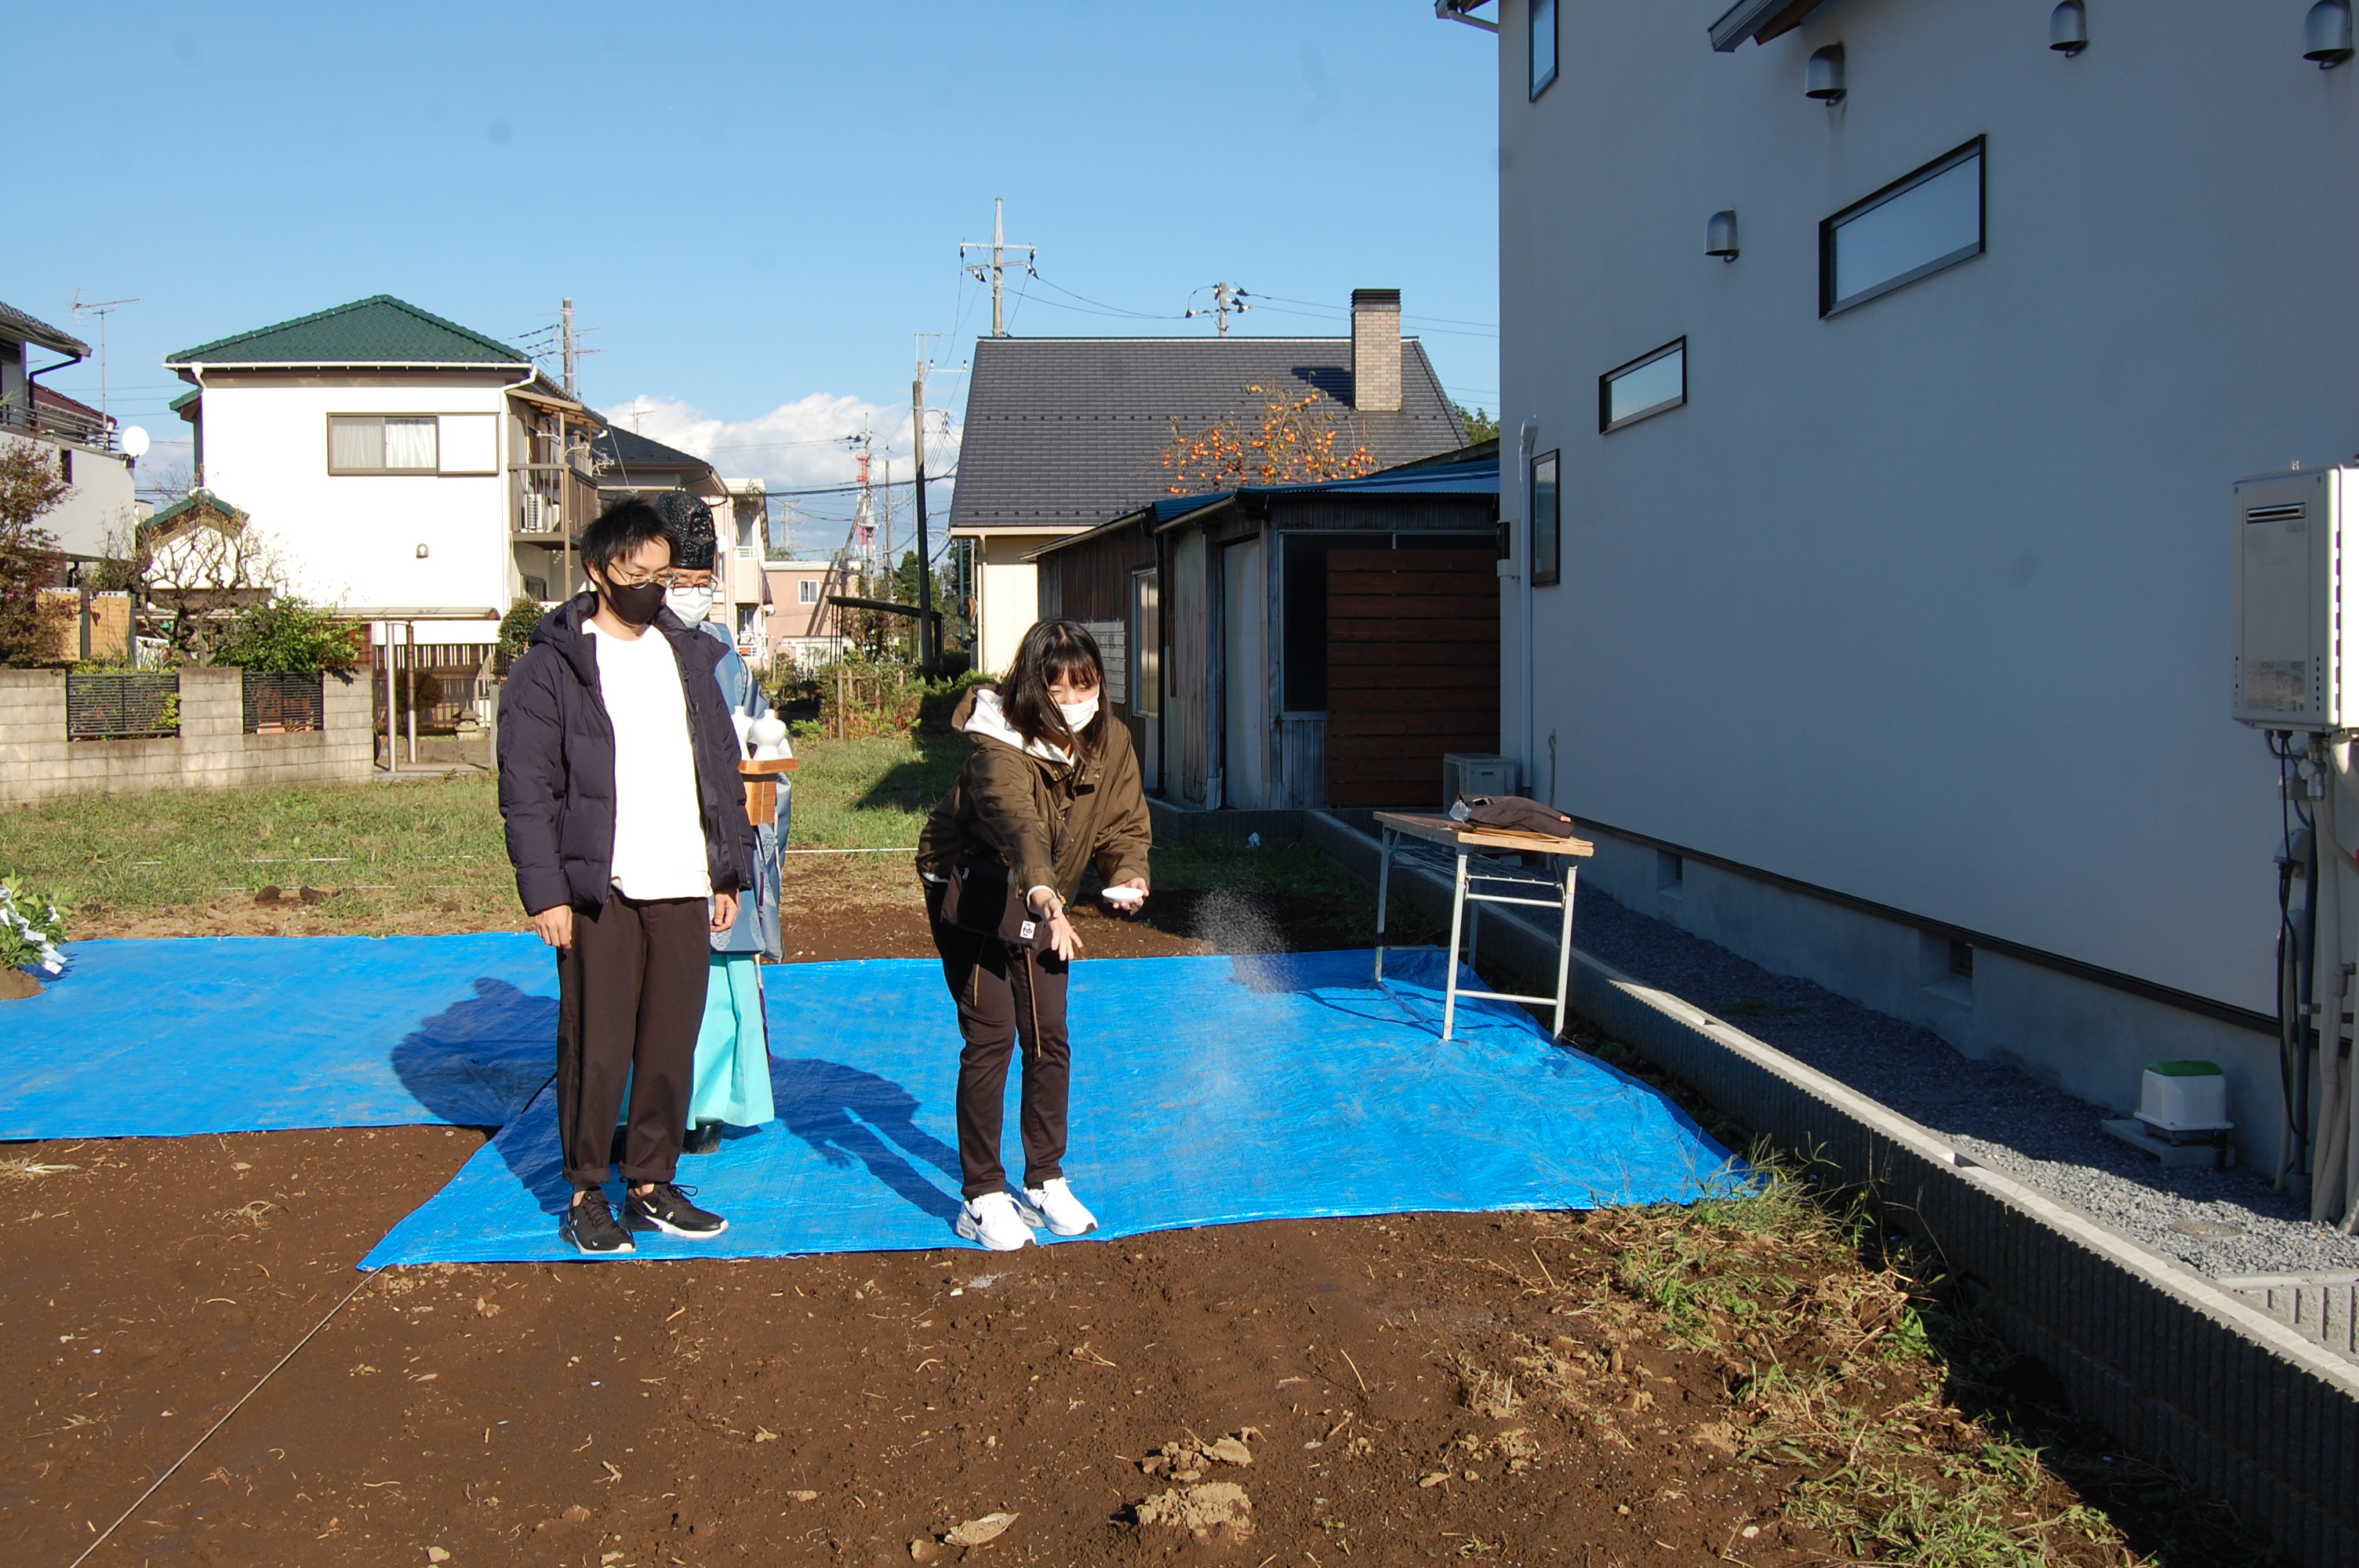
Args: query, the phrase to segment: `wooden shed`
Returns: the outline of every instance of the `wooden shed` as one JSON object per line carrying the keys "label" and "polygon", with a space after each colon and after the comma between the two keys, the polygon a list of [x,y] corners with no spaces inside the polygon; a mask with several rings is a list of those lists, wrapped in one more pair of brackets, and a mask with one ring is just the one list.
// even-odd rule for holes
{"label": "wooden shed", "polygon": [[1496,751],[1499,730],[1498,458],[1495,441],[1359,479],[1169,498],[1035,552],[1042,612],[1089,622],[1106,652],[1112,710],[1133,729],[1153,794],[1187,806],[1254,808],[1440,805],[1444,752]]}

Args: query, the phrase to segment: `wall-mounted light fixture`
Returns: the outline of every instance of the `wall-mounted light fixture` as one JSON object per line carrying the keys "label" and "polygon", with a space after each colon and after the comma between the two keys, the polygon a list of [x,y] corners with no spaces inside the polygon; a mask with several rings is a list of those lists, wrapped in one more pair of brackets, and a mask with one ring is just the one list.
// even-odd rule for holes
{"label": "wall-mounted light fixture", "polygon": [[1739,254],[1737,215],[1734,210],[1723,210],[1711,215],[1708,221],[1705,253],[1710,257],[1716,257],[1725,262],[1733,262]]}
{"label": "wall-mounted light fixture", "polygon": [[2075,57],[2088,46],[2086,13],[2083,0],[2060,0],[2050,14],[2051,49],[2070,57]]}
{"label": "wall-mounted light fixture", "polygon": [[421,543],[416,546],[415,555],[418,559],[428,559],[429,552],[428,545]]}
{"label": "wall-mounted light fixture", "polygon": [[2317,62],[2321,70],[2330,70],[2351,58],[2354,52],[2352,11],[2348,0],[2318,0],[2306,16],[2304,59]]}
{"label": "wall-mounted light fixture", "polygon": [[1806,95],[1832,106],[1846,96],[1843,46],[1838,43],[1822,47],[1809,57],[1806,76]]}

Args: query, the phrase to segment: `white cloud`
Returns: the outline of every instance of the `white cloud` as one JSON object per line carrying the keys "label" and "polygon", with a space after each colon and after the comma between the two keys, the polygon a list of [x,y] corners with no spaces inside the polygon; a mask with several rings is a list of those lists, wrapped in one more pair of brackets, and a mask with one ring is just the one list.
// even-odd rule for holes
{"label": "white cloud", "polygon": [[[727,478],[761,478],[774,491],[853,483],[858,471],[851,438],[868,431],[876,459],[892,458],[897,479],[907,478],[910,449],[910,411],[905,406],[877,406],[852,396],[815,393],[747,420],[726,420],[679,400],[641,395],[603,410],[610,423],[705,459]],[[955,427],[945,433],[940,411],[935,411],[928,435],[928,467],[934,472],[945,471],[956,462],[958,438]],[[883,480],[881,465],[872,477]]]}

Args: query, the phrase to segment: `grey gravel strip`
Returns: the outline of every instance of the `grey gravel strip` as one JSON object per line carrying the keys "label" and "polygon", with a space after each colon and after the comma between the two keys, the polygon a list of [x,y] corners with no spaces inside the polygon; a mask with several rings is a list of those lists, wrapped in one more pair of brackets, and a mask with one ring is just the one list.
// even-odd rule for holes
{"label": "grey gravel strip", "polygon": [[1950,1139],[1961,1152],[2211,1277],[2359,1269],[2359,1238],[2307,1220],[2305,1207],[2247,1169],[2166,1168],[2099,1130],[2100,1108],[2001,1063],[1969,1060],[1930,1030],[1859,1006],[1809,980],[1776,975],[1713,944],[1625,908],[1592,886],[1579,895],[1576,945],[1647,984],[1671,992]]}

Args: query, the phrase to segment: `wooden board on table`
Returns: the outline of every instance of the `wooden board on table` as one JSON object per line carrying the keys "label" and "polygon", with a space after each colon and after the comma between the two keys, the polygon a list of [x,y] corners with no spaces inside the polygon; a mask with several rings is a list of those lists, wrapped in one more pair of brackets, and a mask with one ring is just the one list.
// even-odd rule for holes
{"label": "wooden board on table", "polygon": [[1593,843],[1577,838],[1561,838],[1549,835],[1492,828],[1473,828],[1443,816],[1378,811],[1375,815],[1378,824],[1429,841],[1466,847],[1523,851],[1584,858],[1594,854]]}

